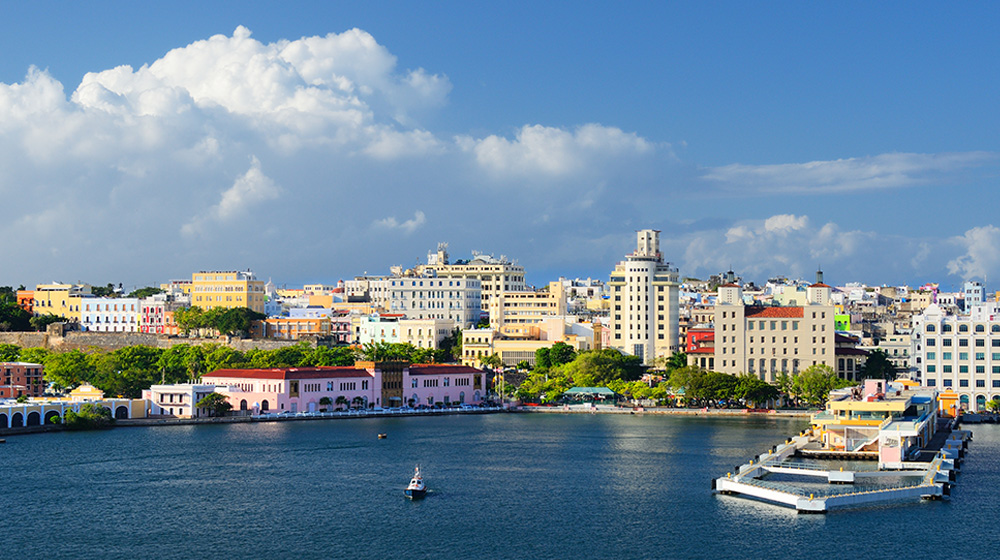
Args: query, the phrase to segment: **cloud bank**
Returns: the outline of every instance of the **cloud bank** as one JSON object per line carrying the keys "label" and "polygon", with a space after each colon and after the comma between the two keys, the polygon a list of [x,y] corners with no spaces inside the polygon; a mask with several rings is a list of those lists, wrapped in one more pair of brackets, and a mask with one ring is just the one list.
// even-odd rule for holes
{"label": "cloud bank", "polygon": [[[872,262],[905,276],[920,266],[964,277],[1000,273],[995,226],[974,223],[945,241],[877,231],[792,205],[754,207],[730,200],[735,193],[793,201],[797,195],[872,192],[951,180],[967,171],[996,163],[996,153],[888,154],[860,158],[760,166],[736,164],[706,169],[677,155],[671,143],[601,123],[554,125],[511,123],[506,130],[476,134],[437,131],[433,123],[448,107],[453,85],[443,69],[401,68],[395,55],[362,29],[264,44],[240,26],[230,35],[217,35],[172,50],[139,68],[121,66],[87,73],[75,87],[62,84],[45,71],[30,67],[21,82],[0,86],[0,197],[13,212],[0,226],[0,285],[62,280],[145,285],[188,275],[196,269],[254,269],[264,277],[330,280],[415,262],[439,241],[451,241],[456,253],[473,249],[511,255],[532,271],[555,276],[583,270],[600,278],[632,247],[631,232],[648,226],[664,230],[665,255],[682,265],[682,274],[710,274],[736,265],[745,274],[808,275],[818,262],[874,278]],[[900,254],[887,260],[881,253],[885,247]]]}

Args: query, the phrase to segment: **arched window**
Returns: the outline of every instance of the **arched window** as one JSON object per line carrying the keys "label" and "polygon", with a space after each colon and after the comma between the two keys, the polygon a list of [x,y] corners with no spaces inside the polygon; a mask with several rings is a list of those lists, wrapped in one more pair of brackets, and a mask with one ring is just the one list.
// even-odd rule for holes
{"label": "arched window", "polygon": [[984,333],[985,331],[985,326],[980,324],[979,324],[975,326],[975,332],[978,333]]}
{"label": "arched window", "polygon": [[951,332],[952,332],[952,327],[950,324],[946,323],[942,325],[942,332],[946,333]]}
{"label": "arched window", "polygon": [[969,332],[969,326],[966,324],[963,324],[959,325],[959,332],[964,333],[965,333]]}
{"label": "arched window", "polygon": [[936,328],[934,324],[928,324],[926,327],[926,332],[931,333],[936,331]]}

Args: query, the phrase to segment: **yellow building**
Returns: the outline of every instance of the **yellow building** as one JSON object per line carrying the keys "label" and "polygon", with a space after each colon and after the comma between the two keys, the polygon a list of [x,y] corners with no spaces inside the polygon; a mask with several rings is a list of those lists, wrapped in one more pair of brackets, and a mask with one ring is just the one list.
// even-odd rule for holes
{"label": "yellow building", "polygon": [[40,284],[36,286],[34,293],[33,309],[34,315],[45,315],[50,314],[80,321],[81,299],[91,295],[91,286],[84,284],[79,285],[67,284]]}
{"label": "yellow building", "polygon": [[264,313],[265,295],[263,281],[256,280],[252,272],[248,271],[203,271],[192,274],[191,295],[191,305],[205,309],[217,307],[228,308],[245,307],[260,313]]}

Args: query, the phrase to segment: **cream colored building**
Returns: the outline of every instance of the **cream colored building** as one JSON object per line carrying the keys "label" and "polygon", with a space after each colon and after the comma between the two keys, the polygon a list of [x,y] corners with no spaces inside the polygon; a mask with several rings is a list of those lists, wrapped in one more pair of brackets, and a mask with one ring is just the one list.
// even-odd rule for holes
{"label": "cream colored building", "polygon": [[748,306],[744,304],[742,289],[737,284],[728,284],[720,287],[715,309],[714,328],[714,363],[716,371],[732,374],[751,373],[768,382],[773,382],[779,373],[796,374],[815,364],[825,364],[836,370],[835,335],[834,322],[835,308],[830,303],[830,287],[818,282],[806,289],[806,304],[801,306]]}
{"label": "cream colored building", "polygon": [[264,281],[256,280],[252,272],[248,271],[202,271],[192,274],[191,299],[192,306],[208,309],[216,307],[229,308],[245,307],[260,313],[264,313],[265,297]]}
{"label": "cream colored building", "polygon": [[537,323],[549,317],[558,316],[564,316],[568,314],[565,288],[562,282],[555,281],[549,283],[546,289],[531,291],[504,291],[490,300],[489,314],[491,327],[497,329],[509,324],[530,324]]}
{"label": "cream colored building", "polygon": [[[526,290],[523,267],[509,260],[502,255],[498,258],[488,255],[474,253],[472,260],[450,262],[446,243],[439,243],[437,251],[428,253],[428,264],[419,265],[409,272],[419,275],[435,274],[440,277],[446,277],[474,279],[479,281],[481,292],[481,309],[489,309],[491,299],[497,297],[503,292],[522,292]],[[398,267],[394,267],[393,273],[398,276],[407,275]]]}
{"label": "cream colored building", "polygon": [[550,347],[559,341],[567,344],[579,352],[595,349],[594,325],[590,323],[580,323],[569,321],[563,317],[551,317],[534,324],[508,324],[498,330],[490,328],[480,329],[467,329],[463,331],[462,352],[462,364],[474,367],[482,367],[482,360],[486,357],[497,354],[505,365],[514,366],[522,361],[527,361],[532,367],[535,363],[535,351],[541,348]]}
{"label": "cream colored building", "polygon": [[659,231],[649,229],[637,231],[637,249],[616,266],[610,277],[609,283],[611,298],[611,346],[643,359],[643,363],[651,364],[655,358],[669,356],[679,349],[679,283],[678,270],[663,261],[659,248]]}

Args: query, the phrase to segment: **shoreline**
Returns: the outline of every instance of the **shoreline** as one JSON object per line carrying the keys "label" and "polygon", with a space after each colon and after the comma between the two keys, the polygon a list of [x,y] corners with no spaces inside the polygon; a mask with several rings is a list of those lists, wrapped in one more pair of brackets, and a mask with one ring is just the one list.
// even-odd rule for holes
{"label": "shoreline", "polygon": [[589,414],[619,414],[642,415],[648,414],[665,415],[696,416],[738,417],[749,418],[769,418],[773,417],[792,418],[810,418],[816,411],[781,410],[753,411],[746,409],[710,409],[702,408],[694,409],[672,408],[647,408],[643,407],[635,408],[624,408],[608,405],[597,405],[592,407],[588,405],[566,405],[555,407],[535,407],[521,406],[511,410],[515,412],[534,413]]}
{"label": "shoreline", "polygon": [[[239,416],[184,418],[142,418],[117,420],[107,429],[118,428],[246,423],[332,420],[342,420],[364,418],[399,418],[419,416],[444,416],[468,414],[523,413],[574,414],[590,414],[665,415],[744,418],[809,418],[812,413],[804,411],[777,410],[763,411],[716,409],[636,408],[623,408],[605,405],[590,406],[584,405],[570,405],[562,407],[536,407],[518,406],[505,409],[499,408],[464,410],[442,410],[399,412],[370,412],[355,414],[327,413],[277,416]],[[0,437],[68,431],[73,431],[61,425],[44,425],[19,428],[0,429]]]}

